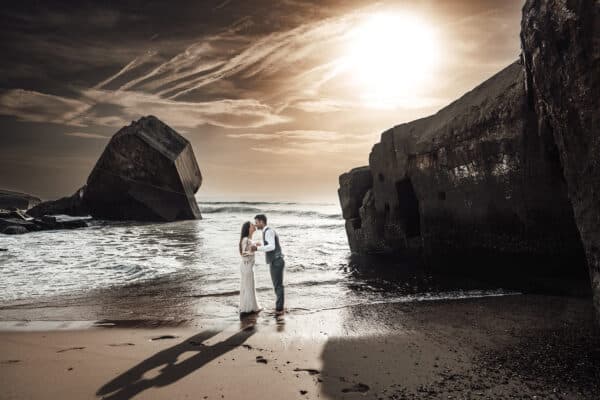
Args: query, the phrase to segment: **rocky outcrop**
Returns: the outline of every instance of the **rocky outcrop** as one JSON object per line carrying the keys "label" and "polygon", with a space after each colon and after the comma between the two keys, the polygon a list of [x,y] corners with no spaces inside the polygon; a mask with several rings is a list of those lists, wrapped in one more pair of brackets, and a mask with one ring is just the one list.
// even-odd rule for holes
{"label": "rocky outcrop", "polygon": [[[553,260],[558,267],[563,259],[581,259],[582,251],[560,167],[560,162],[550,132],[541,131],[533,136],[526,133],[536,131],[536,117],[527,100],[523,67],[520,62],[515,62],[470,92],[432,116],[397,126],[383,133],[380,142],[373,147],[369,160],[370,180],[364,177],[366,169],[351,171],[340,178],[340,197],[351,249],[357,253],[380,252],[421,253],[430,264],[451,268],[455,266],[454,260],[464,264],[470,259],[474,263],[506,256],[530,256]],[[353,200],[344,198],[355,195]],[[366,185],[371,180],[372,188]]]}
{"label": "rocky outcrop", "polygon": [[338,192],[341,205],[343,218],[347,220],[351,220],[359,217],[359,209],[362,204],[362,200],[367,192],[372,186],[372,176],[368,166],[364,166],[353,169],[349,172],[341,175],[339,179],[340,185]]}
{"label": "rocky outcrop", "polygon": [[[453,269],[470,259],[481,270],[508,257],[528,270],[540,266],[546,271],[553,267],[574,275],[588,264],[599,320],[600,314],[600,173],[599,90],[600,2],[589,0],[528,0],[524,6],[521,37],[523,52],[521,59],[434,115],[392,128],[382,134],[381,141],[374,146],[368,160],[373,186],[354,191],[348,186],[353,184],[350,178],[340,179],[340,198],[343,208],[352,204],[352,213],[345,213],[350,247],[355,254],[379,251],[402,253],[418,251],[430,265]],[[354,200],[341,198],[356,195]]]}
{"label": "rocky outcrop", "polygon": [[59,218],[51,216],[43,216],[39,218],[35,218],[19,210],[7,211],[9,210],[0,210],[0,233],[7,234],[21,234],[34,231],[62,229],[70,229],[83,227],[87,226],[86,218],[73,218],[65,217]]}
{"label": "rocky outcrop", "polygon": [[73,215],[90,215],[96,218],[111,220],[170,221],[185,219],[200,219],[201,215],[194,195],[202,184],[202,177],[190,143],[174,130],[153,116],[146,116],[121,129],[112,137],[88,178],[87,184],[73,195],[49,202],[45,202],[27,211],[33,216],[62,214]]}
{"label": "rocky outcrop", "polygon": [[83,195],[85,188],[84,186],[76,191],[73,195],[64,197],[57,200],[43,202],[27,210],[27,214],[33,217],[40,217],[46,215],[55,215],[62,214],[74,216],[84,216],[89,215],[89,211],[83,203]]}
{"label": "rocky outcrop", "polygon": [[359,252],[378,252],[383,248],[383,244],[377,234],[373,198],[371,190],[372,184],[372,177],[371,172],[368,166],[356,168],[345,174],[341,175],[339,179],[340,185],[338,192],[342,210],[343,217],[346,221],[346,231],[351,248]]}
{"label": "rocky outcrop", "polygon": [[20,209],[25,210],[36,205],[42,201],[40,199],[34,196],[24,193],[0,189],[0,209]]}
{"label": "rocky outcrop", "polygon": [[521,36],[529,96],[537,115],[538,131],[551,131],[559,153],[563,172],[578,229],[585,249],[598,317],[600,321],[600,98],[600,2],[592,0],[572,0],[568,1],[548,0],[530,0],[524,5]]}
{"label": "rocky outcrop", "polygon": [[23,234],[29,232],[24,226],[18,225],[8,225],[0,230],[4,234],[12,235]]}
{"label": "rocky outcrop", "polygon": [[190,143],[175,131],[155,117],[149,115],[120,130],[113,136],[88,178],[83,200],[93,217],[105,219],[170,221],[184,219],[197,219],[201,216],[194,194],[202,184],[202,177]]}

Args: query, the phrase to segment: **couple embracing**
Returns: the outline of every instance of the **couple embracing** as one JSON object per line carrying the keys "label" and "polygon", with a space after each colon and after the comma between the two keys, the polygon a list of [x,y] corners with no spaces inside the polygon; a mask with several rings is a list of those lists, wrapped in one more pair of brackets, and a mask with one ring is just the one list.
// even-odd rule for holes
{"label": "couple embracing", "polygon": [[[258,312],[262,309],[257,302],[255,288],[254,276],[255,254],[256,251],[264,252],[266,257],[266,262],[269,266],[271,278],[276,296],[275,315],[280,317],[284,312],[284,297],[283,272],[285,264],[282,253],[278,234],[271,228],[267,224],[267,217],[263,214],[259,214],[255,216],[255,223],[253,224],[249,221],[244,223],[241,230],[241,236],[239,244],[239,250],[242,260],[240,268],[241,272],[240,301],[240,305],[239,310],[241,315]],[[253,241],[252,238],[256,229],[262,230],[262,243]]]}

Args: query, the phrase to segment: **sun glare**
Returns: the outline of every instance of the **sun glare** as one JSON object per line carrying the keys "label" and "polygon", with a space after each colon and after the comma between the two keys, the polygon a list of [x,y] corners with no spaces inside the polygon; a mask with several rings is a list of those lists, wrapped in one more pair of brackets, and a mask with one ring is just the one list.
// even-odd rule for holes
{"label": "sun glare", "polygon": [[399,14],[376,14],[369,17],[351,32],[347,53],[346,66],[354,81],[360,88],[361,96],[367,105],[378,107],[392,107],[397,106],[415,96],[419,89],[432,75],[437,59],[438,52],[434,29],[415,16]]}

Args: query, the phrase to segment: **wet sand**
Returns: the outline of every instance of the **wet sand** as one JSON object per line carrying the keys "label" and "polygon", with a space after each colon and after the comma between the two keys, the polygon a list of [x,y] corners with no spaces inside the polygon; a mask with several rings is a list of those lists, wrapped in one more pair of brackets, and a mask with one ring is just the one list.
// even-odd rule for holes
{"label": "wet sand", "polygon": [[172,398],[218,399],[291,398],[312,399],[513,398],[538,398],[595,399],[600,391],[600,332],[594,323],[590,299],[535,295],[518,295],[464,300],[364,305],[312,312],[293,312],[278,320],[268,312],[236,322],[192,321],[116,321],[97,324],[90,322],[12,322],[4,320],[0,326],[0,399]]}

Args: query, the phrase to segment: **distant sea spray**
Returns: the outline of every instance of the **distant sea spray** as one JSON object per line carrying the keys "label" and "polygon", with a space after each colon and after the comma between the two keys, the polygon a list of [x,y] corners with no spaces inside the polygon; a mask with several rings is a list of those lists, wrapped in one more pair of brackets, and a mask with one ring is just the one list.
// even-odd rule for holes
{"label": "distant sea spray", "polygon": [[[244,201],[236,202],[204,202],[198,201],[201,212],[206,214],[227,213],[261,213],[269,215],[270,214],[296,215],[302,217],[337,219],[342,219],[341,213],[328,213],[303,209],[303,204],[294,202],[248,202]],[[329,207],[332,205],[325,203],[315,203],[310,206],[319,207]]]}

